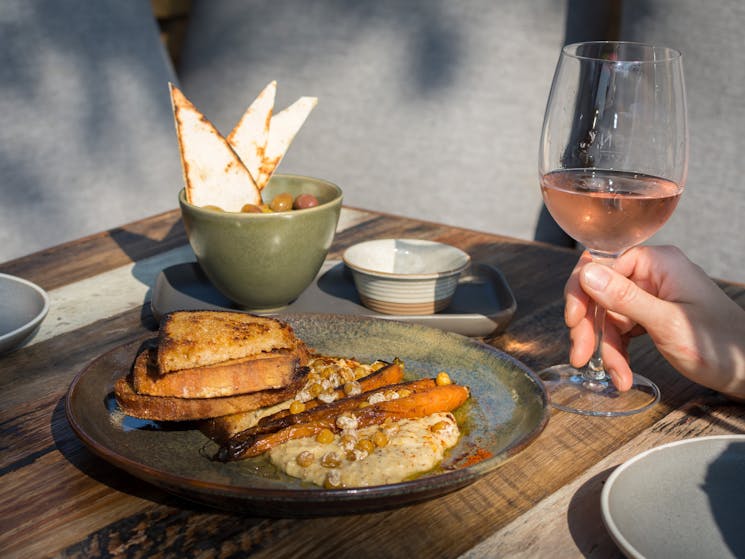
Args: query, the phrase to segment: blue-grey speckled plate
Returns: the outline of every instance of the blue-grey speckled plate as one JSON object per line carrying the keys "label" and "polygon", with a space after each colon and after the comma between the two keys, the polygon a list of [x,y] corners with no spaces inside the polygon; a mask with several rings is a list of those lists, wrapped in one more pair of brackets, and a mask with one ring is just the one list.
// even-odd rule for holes
{"label": "blue-grey speckled plate", "polygon": [[408,378],[435,376],[441,369],[449,372],[454,381],[471,388],[471,400],[456,412],[464,434],[456,447],[449,452],[441,467],[414,480],[394,484],[362,488],[328,490],[300,482],[275,471],[264,457],[225,464],[208,459],[217,448],[197,430],[139,421],[123,415],[114,402],[112,392],[114,380],[129,370],[138,347],[138,342],[117,348],[96,360],[76,377],[68,392],[66,403],[67,418],[78,436],[94,453],[128,472],[184,498],[216,507],[264,516],[314,516],[368,512],[411,504],[437,497],[470,484],[527,446],[543,429],[548,419],[547,396],[539,379],[525,365],[506,354],[470,338],[415,324],[347,315],[301,314],[281,316],[308,345],[320,352],[365,360],[403,358]]}

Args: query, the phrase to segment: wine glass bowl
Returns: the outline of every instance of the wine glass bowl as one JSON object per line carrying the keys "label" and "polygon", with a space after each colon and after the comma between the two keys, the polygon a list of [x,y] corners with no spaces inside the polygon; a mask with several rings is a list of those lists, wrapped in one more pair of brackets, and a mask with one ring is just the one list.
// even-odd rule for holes
{"label": "wine glass bowl", "polygon": [[[653,236],[672,215],[683,192],[687,174],[688,140],[685,90],[680,52],[672,49],[636,43],[616,42],[588,42],[564,46],[558,61],[545,114],[540,145],[539,166],[541,190],[546,208],[560,227],[588,250],[596,261],[611,266],[619,255]],[[540,373],[554,406],[567,411],[591,415],[627,415],[647,409],[659,400],[659,390],[653,382],[635,374],[632,389],[623,393],[616,390],[603,367],[601,354],[605,309],[595,307],[596,351],[587,366],[579,370],[567,364],[557,365]]]}

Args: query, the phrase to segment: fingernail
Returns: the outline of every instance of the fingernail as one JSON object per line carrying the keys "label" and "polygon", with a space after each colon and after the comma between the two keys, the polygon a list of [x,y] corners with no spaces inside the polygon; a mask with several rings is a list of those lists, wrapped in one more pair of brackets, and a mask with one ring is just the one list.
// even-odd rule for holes
{"label": "fingernail", "polygon": [[609,282],[611,277],[609,270],[605,266],[598,264],[589,265],[584,269],[583,274],[586,285],[592,289],[599,291],[601,291],[605,289]]}

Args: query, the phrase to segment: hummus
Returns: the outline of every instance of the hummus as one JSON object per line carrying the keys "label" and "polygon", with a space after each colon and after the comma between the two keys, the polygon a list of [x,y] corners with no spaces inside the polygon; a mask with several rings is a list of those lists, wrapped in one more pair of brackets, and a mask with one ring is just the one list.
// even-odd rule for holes
{"label": "hummus", "polygon": [[[418,419],[409,419],[357,429],[346,429],[335,435],[332,441],[325,444],[317,442],[315,438],[305,438],[288,441],[270,450],[269,457],[274,465],[289,475],[327,488],[348,487],[360,487],[401,482],[432,469],[442,461],[446,450],[454,446],[461,434],[452,413],[444,412]],[[381,441],[382,430],[384,445],[373,445],[369,450],[359,449],[365,445],[356,444],[362,439]]]}

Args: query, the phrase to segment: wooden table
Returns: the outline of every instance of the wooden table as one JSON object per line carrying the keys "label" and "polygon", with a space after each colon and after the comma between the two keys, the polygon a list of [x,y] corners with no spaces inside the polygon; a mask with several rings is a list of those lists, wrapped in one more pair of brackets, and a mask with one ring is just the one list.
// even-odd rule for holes
{"label": "wooden table", "polygon": [[[51,311],[31,344],[0,359],[0,557],[291,557],[407,557],[620,557],[603,526],[599,506],[599,490],[614,467],[643,450],[670,441],[702,435],[745,432],[745,406],[732,404],[715,393],[690,383],[671,369],[647,340],[632,347],[634,369],[658,382],[663,401],[651,411],[626,418],[594,418],[554,411],[546,429],[528,448],[484,478],[462,490],[422,504],[373,514],[299,520],[254,518],[203,508],[183,501],[129,475],[91,454],[74,435],[65,418],[64,397],[72,378],[98,355],[156,329],[148,304],[153,281],[163,266],[194,260],[176,211],[0,265],[0,272],[19,275],[40,285],[51,294]],[[425,222],[345,208],[330,258],[338,257],[344,248],[363,239],[393,236],[419,237],[447,242],[501,268],[518,301],[518,311],[505,333],[486,341],[537,369],[560,361],[567,354],[567,336],[563,321],[563,285],[577,257],[568,250]],[[728,294],[745,307],[745,285],[722,285]]]}

